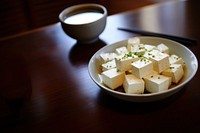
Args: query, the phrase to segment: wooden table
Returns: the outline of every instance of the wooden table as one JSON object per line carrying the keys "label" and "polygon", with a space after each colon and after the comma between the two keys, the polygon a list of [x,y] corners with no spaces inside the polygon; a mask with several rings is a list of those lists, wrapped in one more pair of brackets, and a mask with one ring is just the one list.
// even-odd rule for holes
{"label": "wooden table", "polygon": [[70,132],[74,133],[85,132],[91,133],[120,132],[189,132],[200,131],[200,90],[198,85],[200,72],[198,71],[195,77],[181,91],[170,97],[161,101],[146,103],[133,103],[120,100],[113,97],[103,91],[93,82],[88,73],[88,61],[95,52],[102,47],[127,38],[139,35],[117,30],[117,27],[136,27],[145,30],[183,36],[193,37],[197,39],[197,44],[186,45],[200,60],[200,43],[200,7],[198,2],[194,1],[181,1],[179,2],[171,2],[147,7],[137,10],[109,16],[105,31],[100,35],[100,39],[93,44],[87,45],[80,45],[73,39],[64,34],[59,23],[33,31],[13,37],[5,39],[1,39],[0,44],[0,113],[0,132],[40,133],[59,132],[59,133]]}

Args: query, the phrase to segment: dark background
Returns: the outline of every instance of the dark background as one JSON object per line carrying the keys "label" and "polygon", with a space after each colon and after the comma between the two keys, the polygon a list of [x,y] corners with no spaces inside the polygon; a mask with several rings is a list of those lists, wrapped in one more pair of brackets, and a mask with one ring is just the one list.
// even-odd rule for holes
{"label": "dark background", "polygon": [[[124,11],[139,8],[148,5],[153,4],[157,2],[157,0],[124,0],[126,1],[118,0],[1,0],[0,3],[0,38],[1,38],[19,33],[31,30],[37,28],[55,23],[59,21],[58,18],[59,13],[64,9],[70,6],[83,3],[96,3],[104,5],[108,10],[108,15],[110,15]],[[162,1],[170,1],[168,0],[159,0]]]}

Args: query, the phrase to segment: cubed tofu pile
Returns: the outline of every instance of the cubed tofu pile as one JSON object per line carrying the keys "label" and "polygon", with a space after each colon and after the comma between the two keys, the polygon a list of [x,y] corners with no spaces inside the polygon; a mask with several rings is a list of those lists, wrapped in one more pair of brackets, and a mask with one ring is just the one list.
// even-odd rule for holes
{"label": "cubed tofu pile", "polygon": [[127,46],[124,46],[114,49],[113,52],[107,53],[102,53],[100,56],[102,62],[101,67],[102,65],[102,82],[111,89],[115,89],[121,86],[124,88],[124,93],[137,94],[142,94],[146,92],[153,93],[168,90],[172,84],[178,84],[182,78],[184,74],[184,70],[185,64],[182,58],[175,54],[170,54],[170,50],[165,44],[161,43],[155,46],[147,44],[141,44],[140,39],[136,37],[137,38],[130,38],[127,42]]}

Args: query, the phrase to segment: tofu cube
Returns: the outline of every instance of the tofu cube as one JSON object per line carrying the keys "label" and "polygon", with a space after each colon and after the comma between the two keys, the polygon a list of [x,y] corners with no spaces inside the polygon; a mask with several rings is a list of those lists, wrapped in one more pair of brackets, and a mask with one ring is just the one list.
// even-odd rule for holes
{"label": "tofu cube", "polygon": [[169,58],[170,65],[171,64],[181,64],[184,68],[185,64],[184,62],[183,59],[178,56],[174,54],[172,54]]}
{"label": "tofu cube", "polygon": [[131,64],[132,63],[140,59],[135,55],[133,53],[129,52],[129,54],[122,55],[115,58],[116,64],[117,69],[121,71],[126,71],[131,70],[132,67]]}
{"label": "tofu cube", "polygon": [[157,74],[154,74],[150,75],[152,74],[149,75],[144,77],[145,85],[147,91],[153,93],[162,91],[167,90],[168,90],[168,89],[171,84],[171,77],[166,76]]}
{"label": "tofu cube", "polygon": [[178,83],[180,81],[184,74],[184,72],[183,68],[181,64],[171,64],[169,69],[166,70],[162,72],[162,74],[167,76],[172,77],[172,82],[174,83]]}
{"label": "tofu cube", "polygon": [[132,74],[136,76],[138,78],[142,78],[147,75],[151,73],[153,70],[153,65],[152,61],[149,60],[145,58],[143,58],[139,59],[140,60],[134,62],[130,65],[132,65]]}
{"label": "tofu cube", "polygon": [[116,64],[115,60],[110,60],[112,61],[109,61],[105,63],[102,64],[102,71],[105,71],[111,69],[116,68]]}
{"label": "tofu cube", "polygon": [[162,44],[157,45],[157,49],[161,52],[164,53],[169,54],[169,49],[165,44],[161,43]]}
{"label": "tofu cube", "polygon": [[107,62],[115,59],[116,56],[117,58],[117,54],[113,52],[111,53],[102,53],[100,54],[100,58],[103,63],[106,63]]}
{"label": "tofu cube", "polygon": [[140,79],[131,74],[127,75],[125,75],[125,77],[123,85],[124,89],[126,93],[135,94],[143,94],[144,92],[145,84],[143,80],[144,79]]}
{"label": "tofu cube", "polygon": [[[159,75],[159,73],[155,71],[153,71],[148,75],[144,77],[153,77],[155,75]],[[170,76],[170,80],[168,88],[169,87],[170,87],[172,82],[172,78]],[[168,75],[167,77],[169,77]],[[165,76],[165,75],[164,74],[164,76]]]}
{"label": "tofu cube", "polygon": [[164,53],[159,52],[161,51],[155,50],[151,50],[153,51],[147,52],[145,53],[144,56],[145,57],[152,61],[153,62],[153,66],[154,70],[158,72],[159,73],[160,73],[168,68],[169,68],[170,65],[169,60],[169,55]]}
{"label": "tofu cube", "polygon": [[135,44],[136,45],[140,44],[140,39],[137,37],[132,38],[128,39],[127,46],[127,48],[130,52],[131,50],[131,46],[132,48]]}
{"label": "tofu cube", "polygon": [[150,51],[157,48],[155,47],[157,46],[145,44],[144,47],[144,48],[146,51]]}
{"label": "tofu cube", "polygon": [[146,50],[145,49],[144,45],[142,44],[128,44],[127,47],[128,51],[135,53],[137,53],[144,54]]}
{"label": "tofu cube", "polygon": [[123,47],[116,48],[116,50],[115,50],[118,55],[123,55],[128,53],[128,51],[127,47],[123,46]]}
{"label": "tofu cube", "polygon": [[136,44],[140,44],[140,38],[136,37],[132,38],[129,38],[128,40],[128,44],[132,45],[133,43],[133,45]]}
{"label": "tofu cube", "polygon": [[158,72],[153,70],[149,75],[146,76],[152,75],[156,75],[157,74],[158,76],[159,73]]}
{"label": "tofu cube", "polygon": [[111,89],[115,89],[122,85],[124,81],[125,73],[123,72],[121,72],[115,68],[113,69],[112,69],[102,72],[102,79],[103,83]]}

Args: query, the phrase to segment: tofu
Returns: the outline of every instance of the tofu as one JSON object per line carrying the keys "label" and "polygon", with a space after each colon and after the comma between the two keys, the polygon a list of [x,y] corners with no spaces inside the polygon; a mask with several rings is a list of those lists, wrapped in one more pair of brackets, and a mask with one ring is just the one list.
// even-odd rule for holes
{"label": "tofu", "polygon": [[126,49],[128,48],[124,46],[122,47],[116,48],[116,50],[115,50],[118,55],[123,55],[129,53],[128,49]]}
{"label": "tofu", "polygon": [[103,83],[111,89],[113,89],[113,90],[123,85],[125,74],[124,72],[121,72],[115,68],[113,69],[112,69],[102,72],[102,79]]}
{"label": "tofu", "polygon": [[171,84],[171,77],[166,76],[157,74],[154,74],[150,75],[152,74],[149,75],[144,77],[145,85],[146,90],[149,92],[153,93],[163,91],[168,90],[168,89]]}
{"label": "tofu", "polygon": [[112,61],[109,61],[105,63],[102,64],[102,71],[105,71],[111,69],[116,68],[116,64],[115,60],[110,60]]}
{"label": "tofu", "polygon": [[125,78],[123,84],[124,90],[126,93],[135,94],[143,94],[144,92],[145,84],[143,80],[144,79],[140,79],[131,74],[127,75],[125,75]]}
{"label": "tofu", "polygon": [[169,60],[169,55],[164,53],[159,52],[161,51],[155,50],[151,50],[153,51],[147,52],[145,53],[144,56],[145,57],[152,61],[153,63],[153,69],[159,73],[160,73],[168,68],[169,68],[170,65]]}
{"label": "tofu", "polygon": [[117,69],[124,72],[125,71],[131,70],[132,67],[131,64],[132,63],[138,60],[139,60],[138,56],[134,55],[133,53],[129,52],[129,54],[122,55],[117,57],[116,59],[115,57],[116,65]]}
{"label": "tofu", "polygon": [[171,64],[169,69],[166,70],[162,72],[162,74],[168,76],[172,78],[172,82],[177,84],[181,79],[183,77],[184,73],[184,72],[183,68],[181,64]]}
{"label": "tofu", "polygon": [[158,75],[159,73],[153,70],[154,71],[150,71],[152,72],[145,76],[146,77],[147,76]]}
{"label": "tofu", "polygon": [[132,45],[133,43],[133,45],[136,44],[140,44],[140,38],[136,37],[132,38],[129,38],[128,40],[128,44]]}
{"label": "tofu", "polygon": [[134,38],[130,38],[128,41],[127,48],[129,52],[137,53],[135,52],[142,54],[144,54],[146,50],[145,49],[144,44],[142,44],[140,43],[140,39],[136,37]]}
{"label": "tofu", "polygon": [[184,62],[183,59],[178,56],[174,54],[172,54],[171,56],[170,54],[169,60],[170,64],[181,64],[184,68],[185,64]]}
{"label": "tofu", "polygon": [[151,73],[153,70],[153,65],[152,61],[149,60],[145,58],[143,58],[139,59],[139,60],[132,63],[131,62],[132,68],[132,74],[136,76],[138,78],[142,78],[147,75]]}
{"label": "tofu", "polygon": [[116,56],[117,58],[117,54],[113,52],[109,53],[104,53],[100,54],[100,56],[101,62],[106,63],[107,62],[115,59]]}
{"label": "tofu", "polygon": [[163,43],[156,45],[145,44],[141,44],[140,39],[138,37],[129,39],[126,46],[121,46],[115,49],[109,53],[104,53],[100,54],[102,73],[98,73],[103,84],[113,90],[114,90],[121,86],[124,88],[125,93],[132,94],[141,94],[145,93],[145,90],[151,93],[154,93],[167,90],[170,88],[172,83],[178,84],[184,75],[184,69],[185,64],[184,60],[175,54],[169,55],[169,48]]}
{"label": "tofu", "polygon": [[132,38],[128,39],[127,44],[127,48],[130,53],[131,51],[131,46],[132,48],[135,44],[136,45],[140,44],[140,39],[137,37]]}
{"label": "tofu", "polygon": [[157,46],[145,44],[144,47],[146,51],[150,51],[157,48],[155,47]]}
{"label": "tofu", "polygon": [[135,53],[136,52],[142,54],[144,54],[146,50],[143,44],[135,44],[129,45],[128,43],[127,47],[128,51]]}
{"label": "tofu", "polygon": [[165,44],[161,43],[162,44],[157,45],[157,47],[156,47],[160,52],[164,53],[169,54],[169,49]]}
{"label": "tofu", "polygon": [[[155,75],[160,75],[158,72],[154,71],[151,72],[151,73],[144,77],[153,77]],[[172,78],[170,76],[169,86],[167,87],[170,87],[172,83]],[[167,77],[169,77],[168,75]],[[165,76],[165,75],[164,74],[164,76]]]}

